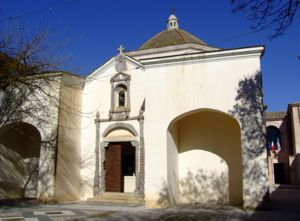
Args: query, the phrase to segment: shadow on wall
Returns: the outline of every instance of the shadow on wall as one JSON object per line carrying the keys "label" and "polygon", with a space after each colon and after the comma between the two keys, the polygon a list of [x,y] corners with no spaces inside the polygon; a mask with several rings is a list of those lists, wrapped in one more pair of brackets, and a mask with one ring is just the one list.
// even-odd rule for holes
{"label": "shadow on wall", "polygon": [[169,187],[168,189],[167,182],[163,180],[162,181],[162,188],[159,193],[159,198],[156,203],[159,207],[164,208],[170,207],[172,206],[170,202],[172,202],[172,198],[171,194],[173,193],[169,193]]}
{"label": "shadow on wall", "polygon": [[[212,111],[197,111],[187,115],[178,121],[178,135],[180,138],[178,153],[190,150],[188,147],[196,147],[216,154],[225,159],[228,164],[229,173],[229,203],[233,205],[243,205],[244,207],[257,208],[265,205],[264,201],[268,200],[268,182],[267,157],[265,135],[264,112],[262,90],[261,73],[259,72],[239,81],[236,98],[236,102],[232,109],[228,112],[235,120],[225,114]],[[195,161],[194,170],[180,178],[179,185],[187,200],[189,199],[193,202],[201,199],[203,191],[209,192],[207,186],[212,189],[212,194],[217,193],[221,196],[228,188],[224,188],[224,178],[228,179],[225,174],[211,174],[206,172],[200,162]],[[157,203],[162,206],[167,206],[170,199],[174,193],[170,192],[170,184],[163,181],[159,199]],[[208,202],[223,203],[227,198],[220,199],[216,194]],[[192,160],[189,159],[178,163],[180,169],[184,161],[189,166]],[[196,170],[195,167],[199,166]]]}
{"label": "shadow on wall", "polygon": [[79,200],[80,180],[80,166],[81,160],[79,151],[78,147],[78,143],[75,143],[74,140],[75,134],[72,138],[72,134],[76,130],[72,128],[66,128],[60,125],[59,130],[58,147],[56,151],[55,186],[55,200],[60,202],[71,201]]}
{"label": "shadow on wall", "polygon": [[[241,126],[242,153],[243,165],[244,203],[244,207],[257,207],[264,206],[265,202],[269,200],[268,185],[267,159],[265,133],[264,114],[261,73],[259,72],[247,77],[239,82],[236,99],[236,103],[233,108],[229,113],[240,122]],[[261,201],[261,204],[257,203]]]}
{"label": "shadow on wall", "polygon": [[189,171],[186,176],[186,177],[181,179],[180,182],[181,196],[184,204],[185,201],[191,204],[196,204],[200,202],[205,202],[205,205],[221,205],[228,204],[229,199],[228,192],[228,172],[217,173],[212,171],[207,171],[199,169],[196,174]]}
{"label": "shadow on wall", "polygon": [[1,170],[0,183],[0,199],[21,197],[24,195],[23,178],[23,159],[17,154],[8,148],[7,149],[4,145],[0,144],[0,166]]}
{"label": "shadow on wall", "polygon": [[95,150],[93,149],[88,149],[90,150],[83,152],[80,160],[80,164],[81,175],[80,184],[80,189],[85,191],[81,191],[81,197],[85,197],[85,195],[83,193],[88,190],[92,190],[94,185],[94,179],[95,171],[94,173],[95,165]]}
{"label": "shadow on wall", "polygon": [[36,128],[28,124],[22,123],[18,123],[16,124],[8,125],[8,127],[1,128],[0,145],[0,166],[1,170],[0,179],[0,198],[36,197],[37,193],[37,186],[39,162],[39,157],[41,141],[40,135]]}
{"label": "shadow on wall", "polygon": [[42,141],[39,132],[35,127],[29,124],[20,122],[18,123],[14,123],[12,126],[8,125],[8,131],[6,127],[1,128],[0,145],[0,167],[1,171],[0,178],[0,198],[4,199],[17,198],[40,198],[43,202],[43,199],[49,199],[49,190],[54,186],[49,175],[54,170],[54,166],[48,162],[54,162],[55,154],[56,140],[57,134],[55,129]]}
{"label": "shadow on wall", "polygon": [[299,185],[300,183],[300,178],[298,174],[300,174],[300,154],[296,154],[292,162],[290,167],[291,173],[291,179],[293,182],[293,184]]}
{"label": "shadow on wall", "polygon": [[[213,205],[227,205],[229,201],[228,182],[228,172],[217,173],[200,169],[196,173],[188,172],[185,178],[182,178],[179,183],[180,190],[181,194],[181,203],[176,204],[191,205],[206,205],[204,206]],[[156,204],[163,208],[175,206],[169,202],[172,202],[172,194],[165,181],[162,181],[162,189],[159,193],[159,198]]]}
{"label": "shadow on wall", "polygon": [[55,167],[55,163],[57,160],[56,152],[57,142],[57,129],[54,127],[50,133],[42,140],[41,145],[41,153],[39,161],[39,168],[38,189],[38,200],[41,202],[46,202],[53,201],[54,199],[54,181],[53,176],[55,173],[56,168]]}

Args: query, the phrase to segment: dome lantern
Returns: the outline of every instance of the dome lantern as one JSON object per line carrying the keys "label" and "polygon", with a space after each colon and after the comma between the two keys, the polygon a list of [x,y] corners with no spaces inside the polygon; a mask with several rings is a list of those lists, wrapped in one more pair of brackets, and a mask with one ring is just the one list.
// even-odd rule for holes
{"label": "dome lantern", "polygon": [[167,30],[178,29],[179,29],[179,22],[177,18],[174,14],[171,14],[168,19],[167,22]]}

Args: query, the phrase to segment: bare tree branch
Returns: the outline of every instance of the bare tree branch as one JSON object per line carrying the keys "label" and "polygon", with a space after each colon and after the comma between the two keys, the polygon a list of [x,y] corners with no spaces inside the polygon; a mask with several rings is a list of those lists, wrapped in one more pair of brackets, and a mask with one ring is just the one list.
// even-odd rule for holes
{"label": "bare tree branch", "polygon": [[14,32],[0,31],[0,127],[15,121],[20,121],[26,118],[34,119],[34,121],[42,123],[49,120],[43,112],[49,105],[58,106],[58,101],[59,97],[56,93],[58,86],[58,78],[59,74],[53,74],[58,72],[61,63],[57,55],[53,56],[53,49],[47,41],[49,37],[49,32],[45,30],[38,31],[37,33],[31,34],[22,31],[21,27]]}
{"label": "bare tree branch", "polygon": [[284,34],[286,30],[290,27],[293,22],[297,12],[300,7],[300,0],[231,0],[231,4],[233,5],[233,13],[243,12],[247,14],[247,18],[253,22],[252,28],[256,30],[271,28],[274,30],[272,32],[269,38],[273,39],[280,36]]}

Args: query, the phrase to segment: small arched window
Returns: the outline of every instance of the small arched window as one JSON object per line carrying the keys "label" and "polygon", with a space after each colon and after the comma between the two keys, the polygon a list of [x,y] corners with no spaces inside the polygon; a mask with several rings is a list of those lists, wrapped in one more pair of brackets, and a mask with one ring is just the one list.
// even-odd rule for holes
{"label": "small arched window", "polygon": [[119,94],[119,107],[124,107],[125,105],[125,92],[124,91],[120,91]]}
{"label": "small arched window", "polygon": [[117,98],[118,104],[117,102],[117,107],[125,107],[126,105],[125,106],[126,102],[126,99],[127,89],[125,85],[118,85],[116,88]]}

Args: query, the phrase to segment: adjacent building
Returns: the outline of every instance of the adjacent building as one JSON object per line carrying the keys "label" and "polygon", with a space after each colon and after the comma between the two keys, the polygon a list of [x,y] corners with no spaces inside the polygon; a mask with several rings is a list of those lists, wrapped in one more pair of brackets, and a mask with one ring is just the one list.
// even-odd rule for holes
{"label": "adjacent building", "polygon": [[300,166],[299,162],[300,144],[300,102],[297,102],[289,104],[286,112],[272,112],[266,113],[267,136],[269,171],[270,177],[269,181],[271,186],[275,184],[293,184],[300,185]]}

